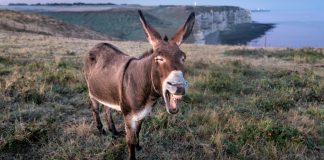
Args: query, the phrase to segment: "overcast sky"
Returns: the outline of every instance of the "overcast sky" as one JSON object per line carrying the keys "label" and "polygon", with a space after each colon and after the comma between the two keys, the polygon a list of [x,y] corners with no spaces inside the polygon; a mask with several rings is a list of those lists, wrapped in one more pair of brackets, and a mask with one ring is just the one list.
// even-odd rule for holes
{"label": "overcast sky", "polygon": [[160,5],[160,4],[164,5],[168,4],[177,5],[193,5],[196,1],[198,5],[231,5],[238,6],[249,9],[263,8],[268,9],[308,9],[306,10],[312,9],[317,10],[321,9],[324,10],[324,0],[176,0],[178,1],[172,0],[0,0],[0,5],[5,5],[9,3],[51,3],[55,2],[62,3],[60,2],[69,3],[77,2],[96,3],[105,3],[109,2],[119,4],[124,4],[122,3],[130,4],[153,5]]}

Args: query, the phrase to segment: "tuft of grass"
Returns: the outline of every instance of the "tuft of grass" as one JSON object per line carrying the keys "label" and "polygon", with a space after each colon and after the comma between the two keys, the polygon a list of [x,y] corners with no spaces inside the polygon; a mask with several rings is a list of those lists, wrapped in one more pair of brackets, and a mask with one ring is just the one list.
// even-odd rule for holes
{"label": "tuft of grass", "polygon": [[310,114],[312,118],[322,120],[320,121],[324,121],[324,106],[320,107],[311,107],[307,108],[306,113]]}
{"label": "tuft of grass", "polygon": [[73,56],[77,55],[76,54],[74,51],[67,50],[66,53],[66,55]]}
{"label": "tuft of grass", "polygon": [[43,97],[44,99],[43,95],[42,95],[37,91],[34,89],[26,91],[23,95],[24,96],[23,98],[25,102],[32,102],[38,105],[42,103],[43,101]]}
{"label": "tuft of grass", "polygon": [[42,122],[35,122],[30,124],[26,127],[22,128],[21,130],[17,130],[14,134],[6,139],[5,140],[0,147],[0,152],[19,153],[28,153],[28,152],[33,146],[33,144],[46,140],[48,131],[50,130],[51,126],[52,125],[45,120]]}
{"label": "tuft of grass", "polygon": [[126,155],[125,148],[127,147],[126,143],[121,142],[123,143],[119,144],[118,144],[114,146],[110,147],[104,155],[104,159],[113,160],[117,160],[125,158],[125,153]]}
{"label": "tuft of grass", "polygon": [[10,59],[5,57],[1,57],[0,55],[0,64],[7,65],[13,64],[13,61]]}
{"label": "tuft of grass", "polygon": [[0,70],[0,76],[6,76],[10,74],[11,72],[7,70]]}

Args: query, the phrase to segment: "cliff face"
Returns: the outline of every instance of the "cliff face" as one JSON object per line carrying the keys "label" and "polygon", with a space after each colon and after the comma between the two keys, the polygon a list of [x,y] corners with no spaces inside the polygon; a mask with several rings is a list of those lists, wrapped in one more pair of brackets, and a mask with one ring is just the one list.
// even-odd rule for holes
{"label": "cliff face", "polygon": [[236,7],[232,7],[225,10],[218,10],[214,8],[211,8],[208,12],[207,10],[203,11],[199,11],[196,16],[196,22],[194,31],[193,35],[195,40],[195,43],[202,44],[207,44],[206,40],[207,36],[212,37],[213,41],[217,43],[220,31],[224,31],[227,30],[234,25],[244,23],[250,23],[252,22],[250,14],[250,12],[244,9]]}

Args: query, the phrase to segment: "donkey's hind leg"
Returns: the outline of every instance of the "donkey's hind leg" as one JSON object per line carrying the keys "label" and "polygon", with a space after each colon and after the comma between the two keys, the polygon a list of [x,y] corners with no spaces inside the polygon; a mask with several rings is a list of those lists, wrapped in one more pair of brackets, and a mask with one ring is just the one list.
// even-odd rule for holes
{"label": "donkey's hind leg", "polygon": [[91,102],[91,106],[94,120],[96,121],[97,127],[99,131],[100,134],[106,134],[105,129],[104,131],[103,126],[100,118],[99,111],[99,102],[93,98],[90,98]]}
{"label": "donkey's hind leg", "polygon": [[116,130],[114,122],[112,117],[111,110],[108,106],[104,106],[105,112],[105,119],[107,123],[109,131],[111,131],[114,136],[118,136],[119,134],[120,133],[116,131],[118,130]]}

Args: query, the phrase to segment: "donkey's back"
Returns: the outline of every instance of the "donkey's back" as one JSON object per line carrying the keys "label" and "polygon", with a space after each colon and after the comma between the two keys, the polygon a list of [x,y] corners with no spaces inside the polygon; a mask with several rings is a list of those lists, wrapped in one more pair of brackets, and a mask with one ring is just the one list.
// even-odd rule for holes
{"label": "donkey's back", "polygon": [[103,103],[108,103],[114,105],[119,105],[119,91],[121,83],[120,83],[122,79],[125,68],[132,57],[125,54],[112,45],[107,43],[100,43],[91,49],[86,55],[84,59],[84,68],[85,76],[89,90],[90,96]]}

